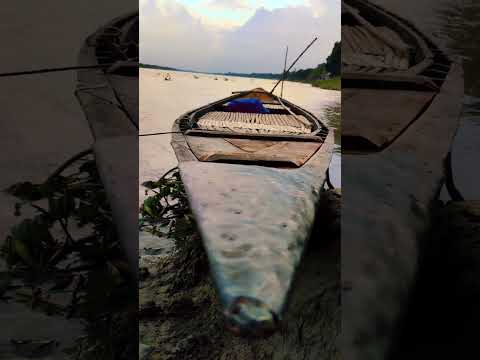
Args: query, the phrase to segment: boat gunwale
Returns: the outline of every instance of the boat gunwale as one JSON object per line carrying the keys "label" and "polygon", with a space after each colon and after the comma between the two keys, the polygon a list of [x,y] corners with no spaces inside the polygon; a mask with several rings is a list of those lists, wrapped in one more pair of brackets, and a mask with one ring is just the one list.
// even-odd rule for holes
{"label": "boat gunwale", "polygon": [[[310,112],[288,101],[273,94],[263,91],[248,90],[244,91],[236,92],[232,95],[190,111],[180,117],[180,118],[184,118],[188,117],[188,122],[190,129],[185,130],[185,133],[196,134],[214,134],[219,136],[222,134],[227,137],[233,134],[237,137],[252,138],[259,137],[279,137],[291,139],[318,138],[318,141],[324,141],[326,136],[325,132],[329,131],[328,127]],[[315,126],[315,130],[307,135],[281,135],[277,134],[273,135],[267,134],[253,134],[229,132],[206,130],[198,130],[194,127],[199,118],[206,113],[211,108],[252,93],[268,94],[281,103],[297,111],[302,115],[306,117],[308,121]]]}
{"label": "boat gunwale", "polygon": [[263,139],[261,140],[269,139],[273,141],[277,140],[284,141],[290,141],[319,142],[323,143],[324,139],[320,137],[309,135],[288,135],[276,134],[272,135],[268,134],[255,134],[236,132],[227,132],[211,130],[196,129],[186,130],[185,135],[188,136],[196,136],[213,137],[234,138],[253,139]]}
{"label": "boat gunwale", "polygon": [[[274,135],[266,134],[251,134],[206,130],[192,129],[190,124],[193,115],[198,113],[199,111],[207,109],[213,106],[221,104],[249,93],[252,91],[237,92],[233,95],[189,111],[178,117],[175,121],[172,127],[172,134],[171,145],[179,162],[186,161],[200,161],[190,147],[187,141],[187,136],[200,136],[207,137],[211,136],[227,138],[239,138],[255,140],[264,140],[291,141],[322,142],[321,146],[317,152],[322,152],[329,151],[329,141],[333,141],[332,130],[308,111],[284,99],[281,100],[290,106],[292,106],[318,122],[320,128],[308,135],[284,135],[278,134]],[[186,121],[190,128],[185,129]],[[252,161],[251,166],[259,165]],[[309,161],[300,168],[307,166]]]}

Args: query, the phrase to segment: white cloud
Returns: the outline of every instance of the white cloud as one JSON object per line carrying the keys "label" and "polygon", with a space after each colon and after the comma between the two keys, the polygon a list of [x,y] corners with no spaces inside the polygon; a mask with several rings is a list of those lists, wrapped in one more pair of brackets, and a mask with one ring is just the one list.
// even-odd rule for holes
{"label": "white cloud", "polygon": [[[241,26],[226,28],[219,28],[218,24],[212,24],[193,14],[191,10],[172,0],[144,0],[140,10],[140,58],[142,62],[204,71],[263,72],[280,72],[283,67],[283,57],[285,46],[289,46],[289,62],[293,60],[314,37],[318,36],[319,40],[305,55],[295,67],[299,68],[312,67],[324,61],[330,53],[335,41],[340,40],[340,8],[334,12],[328,6],[321,17],[316,17],[312,7],[300,6],[275,9],[271,11],[261,8],[254,11],[253,15]],[[334,0],[315,1],[320,5]],[[226,1],[231,4],[236,1]]]}
{"label": "white cloud", "polygon": [[339,12],[340,10],[341,4],[341,0],[306,0],[307,6],[309,6],[312,10],[314,17],[322,17],[330,13],[334,12]]}
{"label": "white cloud", "polygon": [[186,7],[188,12],[194,17],[198,19],[203,23],[210,26],[222,29],[229,29],[240,26],[250,17],[255,13],[255,6],[251,6],[249,2],[245,0],[205,0],[194,5]]}
{"label": "white cloud", "polygon": [[255,8],[246,0],[211,0],[213,1],[208,1],[208,5],[212,7],[231,9],[235,10],[242,9],[250,9]]}

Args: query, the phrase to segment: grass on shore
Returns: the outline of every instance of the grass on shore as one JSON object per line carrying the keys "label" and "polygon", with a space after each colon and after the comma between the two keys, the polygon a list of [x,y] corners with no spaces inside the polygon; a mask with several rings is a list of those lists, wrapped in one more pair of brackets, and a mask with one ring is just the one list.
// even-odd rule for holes
{"label": "grass on shore", "polygon": [[341,79],[340,77],[336,77],[331,79],[325,80],[316,80],[312,82],[312,86],[317,87],[328,90],[336,90],[341,91]]}

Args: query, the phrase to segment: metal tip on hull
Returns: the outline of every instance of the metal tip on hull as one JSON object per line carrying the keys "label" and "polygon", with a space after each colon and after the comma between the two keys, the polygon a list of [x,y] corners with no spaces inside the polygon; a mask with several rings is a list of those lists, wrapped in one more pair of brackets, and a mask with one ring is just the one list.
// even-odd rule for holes
{"label": "metal tip on hull", "polygon": [[273,334],[278,329],[279,323],[279,319],[276,313],[270,309],[267,305],[256,299],[245,297],[237,297],[225,311],[224,314],[225,316],[227,329],[238,335],[248,337],[252,336],[257,337],[267,337]]}

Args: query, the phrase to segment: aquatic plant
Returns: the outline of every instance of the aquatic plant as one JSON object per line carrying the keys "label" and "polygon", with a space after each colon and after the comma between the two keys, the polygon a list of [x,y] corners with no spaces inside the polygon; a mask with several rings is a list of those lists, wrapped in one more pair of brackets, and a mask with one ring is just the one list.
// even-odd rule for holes
{"label": "aquatic plant", "polygon": [[[12,228],[1,251],[1,255],[6,261],[8,269],[0,274],[0,300],[24,302],[34,310],[71,318],[79,318],[87,321],[87,335],[77,340],[77,345],[68,351],[76,359],[129,359],[136,353],[135,328],[128,325],[136,321],[137,293],[131,291],[130,277],[127,264],[116,235],[109,204],[97,170],[93,153],[89,149],[75,156],[62,165],[44,182],[37,184],[28,181],[15,184],[6,189],[7,193],[18,199],[15,205],[15,215],[23,219]],[[33,343],[26,341],[30,348]]]}
{"label": "aquatic plant", "polygon": [[183,184],[181,180],[179,171],[177,167],[166,172],[158,181],[148,181],[141,184],[146,188],[145,195],[153,194],[145,199],[140,209],[140,218],[139,223],[140,229],[151,233],[158,236],[167,236],[173,238],[176,243],[181,242],[186,238],[193,235],[196,231],[193,216],[191,213]]}

